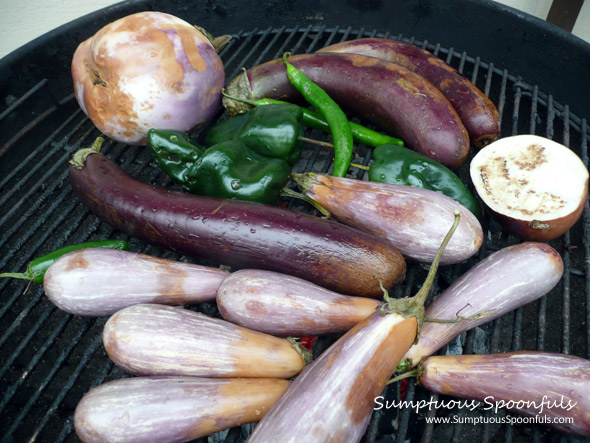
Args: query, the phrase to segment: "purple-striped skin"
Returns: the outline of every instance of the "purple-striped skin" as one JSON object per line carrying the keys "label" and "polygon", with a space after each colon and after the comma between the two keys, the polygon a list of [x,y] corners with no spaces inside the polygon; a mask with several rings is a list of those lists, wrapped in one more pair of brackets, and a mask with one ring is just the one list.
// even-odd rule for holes
{"label": "purple-striped skin", "polygon": [[[383,131],[400,138],[411,148],[453,169],[465,161],[470,149],[469,136],[459,116],[447,99],[437,88],[421,76],[399,65],[368,56],[354,54],[317,53],[293,55],[288,58],[290,62],[324,90],[344,109],[380,127]],[[290,83],[285,73],[285,66],[282,60],[273,60],[252,68],[235,78],[226,88],[231,96],[250,99],[270,98],[291,101],[300,100],[300,96]],[[246,107],[224,97],[223,102],[230,114],[244,111]]]}
{"label": "purple-striped skin", "polygon": [[300,373],[305,364],[302,357],[288,340],[253,331],[226,321],[178,307],[150,304],[139,304],[117,311],[105,324],[102,337],[106,352],[114,363],[132,374],[149,376],[154,375],[220,377],[288,378]]}
{"label": "purple-striped skin", "polygon": [[444,265],[462,262],[475,254],[479,249],[483,241],[483,233],[481,225],[472,212],[456,201],[440,193],[422,188],[333,177],[320,173],[292,174],[303,194],[315,200],[341,222],[386,239],[401,252],[406,259],[428,263],[432,262],[454,218],[455,211],[459,211],[461,218],[460,224],[443,253],[440,263]]}
{"label": "purple-striped skin", "polygon": [[163,189],[136,180],[104,155],[93,153],[70,167],[69,174],[71,185],[78,198],[96,215],[115,228],[153,244],[178,251],[188,256],[207,259],[236,268],[255,268],[271,270],[301,277],[332,290],[353,295],[377,297],[382,293],[379,281],[388,289],[404,278],[406,267],[402,254],[385,241],[374,236],[334,221],[277,207],[249,202],[200,196]]}
{"label": "purple-striped skin", "polygon": [[414,340],[417,332],[416,317],[405,318],[397,313],[385,315],[377,312],[358,324],[324,352],[297,377],[256,427],[247,442],[298,442],[359,442],[365,432],[375,405],[374,399],[381,393],[402,356]]}
{"label": "purple-striped skin", "polygon": [[519,307],[538,299],[553,289],[562,277],[564,267],[562,259],[557,251],[545,243],[526,242],[505,248],[492,254],[477,264],[464,274],[426,308],[425,317],[436,319],[455,319],[457,314],[464,317],[473,316],[484,313],[489,314],[477,319],[465,320],[454,323],[425,322],[422,328],[418,343],[412,346],[403,359],[411,361],[411,365],[417,365],[421,360],[437,351],[458,335],[477,326],[491,321]]}
{"label": "purple-striped skin", "polygon": [[373,37],[342,42],[319,49],[318,53],[329,52],[359,54],[378,58],[390,62],[398,64],[424,77],[440,90],[453,106],[459,115],[470,136],[472,144],[477,147],[482,147],[499,138],[500,134],[500,118],[498,110],[490,99],[477,88],[474,84],[452,67],[428,51],[413,44],[397,40]]}
{"label": "purple-striped skin", "polygon": [[590,437],[590,361],[582,358],[564,354],[530,351],[483,355],[450,355],[429,357],[423,363],[424,372],[419,378],[420,383],[426,388],[436,393],[481,401],[482,409],[490,411],[495,415],[498,410],[504,407],[513,412],[546,420],[537,422],[582,437]]}
{"label": "purple-striped skin", "polygon": [[218,290],[217,303],[221,315],[227,320],[248,328],[273,335],[302,337],[345,332],[370,315],[381,305],[379,301],[367,298],[346,296],[326,289],[299,278],[264,270],[240,270],[225,279]]}
{"label": "purple-striped skin", "polygon": [[57,260],[49,268],[44,279],[44,287],[47,297],[59,308],[69,313],[84,316],[103,316],[110,315],[125,307],[140,303],[152,303],[176,305],[192,304],[215,300],[217,289],[229,273],[222,269],[162,259],[143,254],[125,251],[101,248],[90,248],[68,253]]}
{"label": "purple-striped skin", "polygon": [[161,442],[180,442],[190,440],[243,424],[257,422],[288,387],[289,382],[281,379],[219,379],[192,377],[135,377],[110,381],[89,391],[78,404],[74,417],[75,430],[79,438],[87,443],[123,441],[128,443]]}

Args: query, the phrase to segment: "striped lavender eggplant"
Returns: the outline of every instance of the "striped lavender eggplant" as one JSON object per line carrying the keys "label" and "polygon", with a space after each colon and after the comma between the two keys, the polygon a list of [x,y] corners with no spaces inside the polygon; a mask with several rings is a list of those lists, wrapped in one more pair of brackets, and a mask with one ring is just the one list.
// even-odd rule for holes
{"label": "striped lavender eggplant", "polygon": [[214,318],[183,308],[151,304],[139,304],[121,310],[111,316],[105,325],[102,338],[107,353],[114,363],[134,375],[171,375],[217,377],[241,377],[288,378],[300,373],[305,364],[303,358],[288,340],[253,331],[220,319]]}
{"label": "striped lavender eggplant", "polygon": [[90,248],[69,253],[61,257],[49,267],[44,280],[44,287],[47,297],[59,308],[69,313],[85,316],[103,316],[110,315],[125,307],[140,303],[153,303],[178,305],[191,304],[215,300],[217,289],[229,273],[222,269],[168,260],[126,251],[101,248]]}
{"label": "striped lavender eggplant", "polygon": [[324,352],[298,376],[256,427],[248,443],[277,441],[284,443],[340,441],[345,442],[359,442],[365,432],[375,404],[374,400],[382,391],[401,358],[415,339],[418,325],[415,317],[406,318],[398,313],[383,315],[378,311],[355,326]]}
{"label": "striped lavender eggplant", "polygon": [[582,358],[564,354],[528,351],[486,355],[450,355],[429,357],[422,364],[423,373],[419,378],[420,383],[426,388],[438,394],[454,396],[476,400],[482,403],[482,409],[496,412],[501,408],[505,408],[512,412],[539,418],[534,423],[543,424],[573,434],[584,437],[590,437],[590,361]]}
{"label": "striped lavender eggplant", "polygon": [[116,441],[132,443],[155,442],[177,442],[190,440],[236,426],[259,421],[289,385],[288,381],[280,379],[250,379],[246,378],[228,379],[218,379],[194,377],[135,377],[111,381],[90,390],[77,405],[74,417],[75,430],[79,438],[86,443]]}
{"label": "striped lavender eggplant", "polygon": [[270,271],[256,270],[240,270],[225,279],[218,291],[217,302],[221,315],[227,320],[254,330],[281,336],[309,336],[344,332],[372,314],[381,305],[379,301],[367,298],[347,296],[328,290],[302,279]]}
{"label": "striped lavender eggplant", "polygon": [[454,319],[457,314],[466,317],[486,314],[479,318],[452,323],[425,322],[422,328],[418,343],[413,346],[404,357],[404,365],[412,366],[417,364],[424,358],[434,353],[458,335],[477,326],[497,318],[546,294],[557,285],[563,274],[563,262],[558,252],[546,243],[526,242],[505,248],[492,254],[465,273],[431,304],[426,308],[425,317],[436,319]]}
{"label": "striped lavender eggplant", "polygon": [[386,239],[408,259],[428,263],[432,262],[454,216],[454,211],[460,211],[461,223],[441,258],[441,264],[453,264],[466,260],[478,251],[483,241],[483,231],[478,219],[466,208],[451,198],[434,191],[414,187],[341,178],[308,172],[303,174],[293,174],[293,177],[305,195],[315,200],[332,214],[340,222]]}

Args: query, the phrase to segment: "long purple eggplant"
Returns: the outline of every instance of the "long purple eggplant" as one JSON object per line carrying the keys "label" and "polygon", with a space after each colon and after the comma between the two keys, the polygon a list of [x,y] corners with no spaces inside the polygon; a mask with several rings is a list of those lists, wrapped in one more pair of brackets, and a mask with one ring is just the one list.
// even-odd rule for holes
{"label": "long purple eggplant", "polygon": [[500,119],[498,110],[490,99],[470,81],[455,69],[428,51],[413,44],[398,40],[374,37],[347,41],[325,47],[316,52],[344,53],[357,54],[374,57],[397,64],[424,77],[440,90],[454,107],[459,115],[470,136],[472,144],[477,147],[482,147],[499,138],[500,134]]}
{"label": "long purple eggplant", "polygon": [[[465,161],[469,151],[469,136],[458,114],[443,94],[423,77],[399,65],[371,57],[354,54],[316,53],[289,56],[289,61],[323,89],[343,108],[376,125],[386,132],[403,139],[408,146],[450,168],[456,168]],[[228,85],[227,90],[231,96],[250,99],[270,98],[288,100],[298,100],[299,95],[286,76],[284,63],[280,60],[273,60],[250,69],[237,77]],[[244,105],[225,97],[224,103],[230,114],[244,111]]]}
{"label": "long purple eggplant", "polygon": [[515,413],[535,417],[534,424],[542,424],[583,437],[590,437],[590,361],[582,358],[564,354],[528,351],[486,355],[450,355],[429,357],[422,364],[423,373],[419,377],[419,382],[425,387],[435,393],[476,400],[480,402],[483,409],[496,413],[503,408]]}
{"label": "long purple eggplant", "polygon": [[270,271],[258,270],[240,270],[225,279],[219,288],[217,298],[217,304],[220,312],[225,319],[253,330],[264,332],[272,335],[301,337],[344,332],[372,314],[382,303],[369,298],[347,296],[331,291],[299,278]]}
{"label": "long purple eggplant", "polygon": [[299,373],[305,365],[303,357],[288,340],[255,331],[215,318],[183,308],[151,304],[139,304],[122,309],[111,316],[105,325],[102,337],[105,350],[114,363],[132,374],[149,376],[154,375],[225,377],[289,378]]}
{"label": "long purple eggplant", "polygon": [[455,319],[457,315],[464,317],[483,315],[478,318],[464,320],[454,323],[424,322],[418,343],[412,346],[404,358],[404,365],[409,366],[417,365],[421,360],[437,351],[458,335],[477,326],[495,319],[546,294],[557,285],[563,274],[564,267],[562,259],[557,251],[545,243],[526,242],[501,249],[481,261],[464,274],[426,308],[425,318],[449,320]]}
{"label": "long purple eggplant", "polygon": [[222,269],[163,259],[131,252],[101,248],[90,248],[69,253],[61,257],[49,267],[44,280],[44,287],[47,297],[59,308],[69,313],[85,316],[103,316],[110,315],[125,307],[140,303],[156,303],[176,305],[192,304],[215,300],[218,288],[229,273]]}
{"label": "long purple eggplant", "polygon": [[280,379],[218,379],[194,377],[135,377],[110,381],[90,390],[77,405],[74,417],[75,430],[79,438],[86,443],[113,441],[122,441],[131,443],[158,442],[180,442],[194,439],[236,426],[259,421],[289,385],[288,381]]}
{"label": "long purple eggplant", "polygon": [[304,194],[315,200],[341,222],[386,239],[400,251],[407,259],[428,263],[432,261],[447,231],[447,226],[452,222],[455,211],[459,211],[461,218],[460,225],[443,254],[440,264],[454,264],[468,259],[478,251],[483,241],[483,231],[478,219],[465,207],[451,198],[434,191],[414,187],[334,177],[322,174],[306,173],[292,175]]}
{"label": "long purple eggplant", "polygon": [[298,276],[333,290],[354,295],[379,297],[382,293],[379,282],[388,288],[402,280],[405,275],[405,262],[399,251],[381,239],[333,221],[276,207],[247,202],[192,195],[158,188],[134,179],[108,158],[94,151],[82,150],[76,154],[69,171],[70,181],[76,195],[92,212],[112,226],[145,241],[199,258],[205,258],[238,268],[261,268]]}

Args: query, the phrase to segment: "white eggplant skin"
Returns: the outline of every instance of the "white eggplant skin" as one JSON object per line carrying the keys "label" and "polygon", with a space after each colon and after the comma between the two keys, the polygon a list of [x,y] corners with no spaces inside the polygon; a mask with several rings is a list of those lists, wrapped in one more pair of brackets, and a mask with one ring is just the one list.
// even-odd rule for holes
{"label": "white eggplant skin", "polygon": [[303,359],[288,340],[261,333],[215,318],[183,308],[151,304],[138,304],[121,310],[111,316],[105,325],[102,337],[105,350],[113,362],[130,373],[143,376],[162,375],[216,377],[231,377],[289,378],[299,373],[305,365]]}
{"label": "white eggplant skin", "polygon": [[144,254],[105,248],[88,248],[66,254],[54,262],[48,269],[44,279],[44,287],[46,295],[58,308],[72,314],[83,316],[105,316],[110,315],[125,307],[140,303],[156,303],[177,305],[192,304],[215,300],[217,289],[229,273],[223,269],[157,258]]}
{"label": "white eggplant skin", "polygon": [[86,443],[105,442],[180,442],[190,440],[243,424],[257,422],[288,387],[289,381],[280,379],[218,379],[194,377],[134,377],[107,382],[89,391],[77,405],[74,417],[75,430],[79,438]]}
{"label": "white eggplant skin", "polygon": [[426,263],[432,262],[448,229],[453,222],[455,211],[459,211],[461,218],[460,224],[443,253],[440,261],[441,265],[455,264],[468,259],[479,250],[483,242],[483,231],[480,223],[473,213],[456,201],[438,192],[415,187],[334,177],[321,174],[307,173],[293,175],[303,194],[315,200],[326,209],[338,220],[343,223],[385,239],[400,251],[406,259]]}
{"label": "white eggplant skin", "polygon": [[405,318],[397,313],[384,315],[377,312],[355,326],[324,352],[299,375],[256,427],[248,440],[249,443],[260,442],[325,442],[330,441],[359,442],[365,432],[375,405],[375,398],[380,395],[402,356],[414,340],[417,332],[417,322],[415,317]]}
{"label": "white eggplant skin", "polygon": [[[449,355],[428,357],[423,363],[424,372],[418,380],[426,388],[435,393],[471,399],[481,401],[483,409],[495,411],[496,406],[512,406],[511,411],[529,416],[546,416],[551,418],[547,425],[569,433],[584,437],[590,437],[590,361],[582,358],[564,354],[532,351],[522,351],[499,354],[481,355]],[[572,423],[552,423],[566,417],[574,418]],[[525,405],[519,401],[531,403]],[[509,401],[515,402],[507,405]]]}
{"label": "white eggplant skin", "polygon": [[371,298],[347,296],[331,291],[299,278],[265,270],[240,270],[225,279],[219,288],[217,296],[217,305],[222,316],[227,320],[253,330],[280,336],[311,336],[344,332],[372,314],[382,303]]}
{"label": "white eggplant skin", "polygon": [[563,274],[564,267],[562,258],[556,250],[545,243],[526,242],[504,248],[492,254],[477,264],[464,274],[426,308],[425,317],[432,319],[455,319],[457,315],[467,317],[485,313],[481,318],[450,323],[424,322],[417,345],[413,345],[403,359],[408,360],[415,366],[424,358],[433,354],[458,335],[477,326],[491,321],[546,294],[557,285]]}

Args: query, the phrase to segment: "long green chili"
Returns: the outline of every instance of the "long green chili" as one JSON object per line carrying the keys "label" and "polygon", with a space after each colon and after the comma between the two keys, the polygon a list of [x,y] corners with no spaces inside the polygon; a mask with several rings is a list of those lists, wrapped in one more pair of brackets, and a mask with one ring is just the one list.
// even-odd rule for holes
{"label": "long green chili", "polygon": [[287,75],[291,83],[301,94],[306,101],[316,109],[326,120],[330,128],[334,146],[334,164],[332,174],[337,177],[344,177],[348,171],[352,158],[354,145],[353,138],[349,122],[345,114],[339,106],[328,94],[288,61],[289,52],[283,55],[283,60],[286,66]]}
{"label": "long green chili", "polygon": [[97,247],[125,250],[130,246],[127,241],[107,239],[107,240],[90,241],[66,246],[55,250],[47,254],[32,260],[28,265],[25,273],[1,273],[0,277],[9,277],[29,280],[39,284],[43,283],[44,276],[48,268],[58,259],[67,253],[86,248],[99,248]]}

